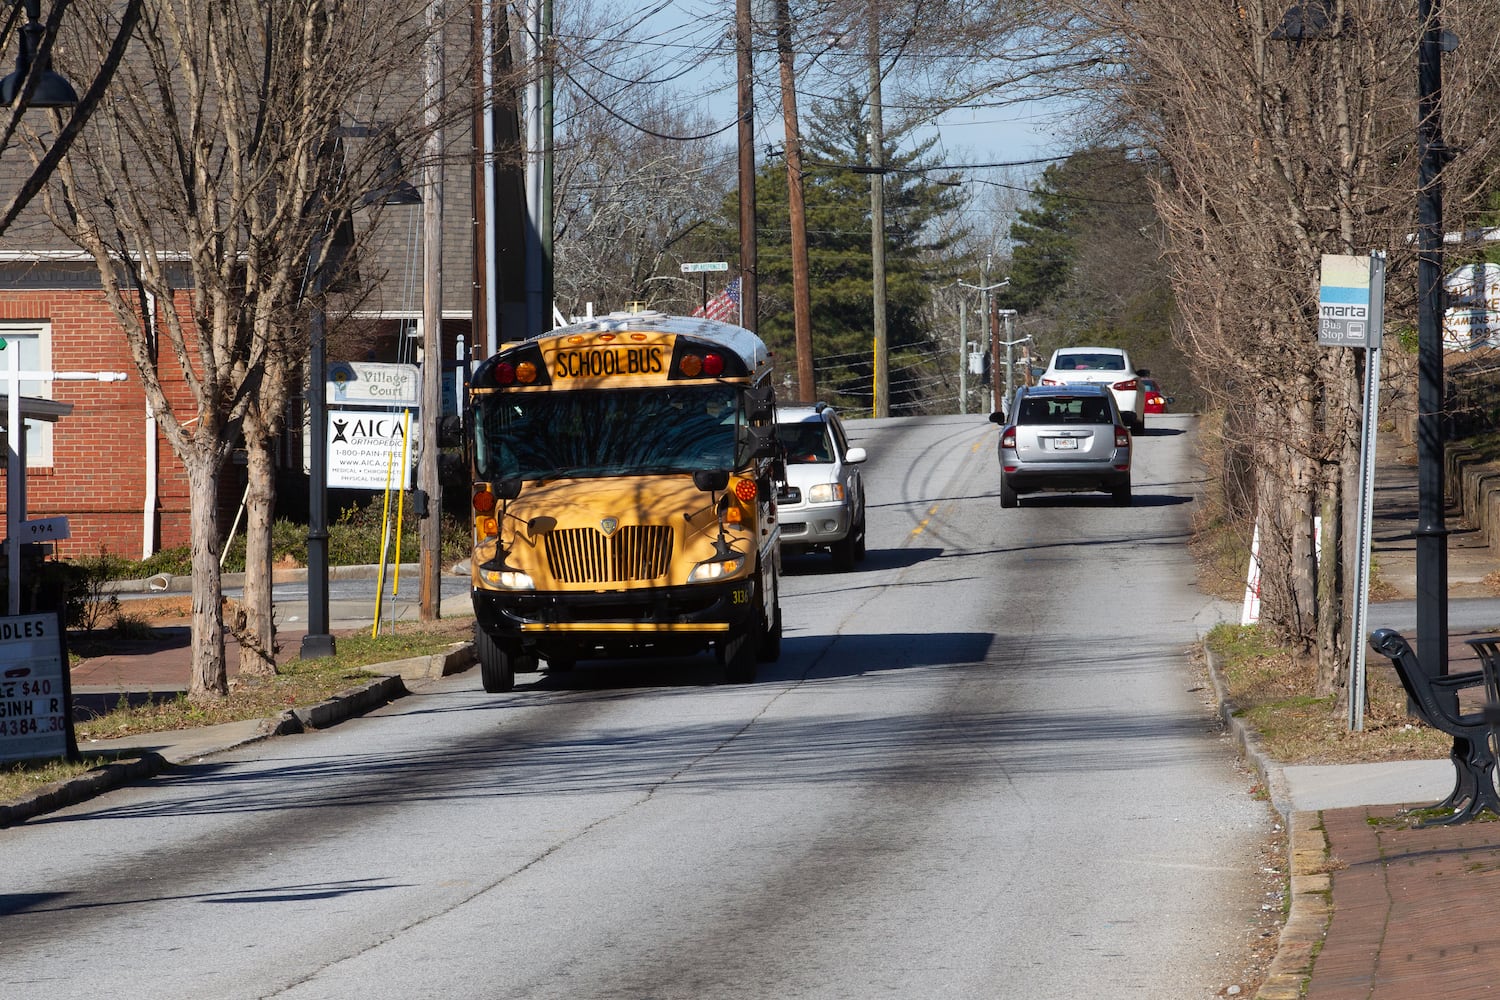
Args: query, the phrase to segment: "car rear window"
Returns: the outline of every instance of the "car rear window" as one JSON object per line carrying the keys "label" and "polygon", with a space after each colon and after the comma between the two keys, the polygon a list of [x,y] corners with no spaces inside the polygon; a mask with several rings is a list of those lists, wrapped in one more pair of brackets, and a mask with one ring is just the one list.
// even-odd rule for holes
{"label": "car rear window", "polygon": [[1027,397],[1022,402],[1018,422],[1025,424],[1058,423],[1079,423],[1106,424],[1112,422],[1107,401],[1097,396],[1091,397]]}
{"label": "car rear window", "polygon": [[1062,371],[1076,370],[1081,371],[1121,371],[1125,369],[1124,358],[1118,354],[1069,353],[1058,356],[1054,366],[1055,370]]}

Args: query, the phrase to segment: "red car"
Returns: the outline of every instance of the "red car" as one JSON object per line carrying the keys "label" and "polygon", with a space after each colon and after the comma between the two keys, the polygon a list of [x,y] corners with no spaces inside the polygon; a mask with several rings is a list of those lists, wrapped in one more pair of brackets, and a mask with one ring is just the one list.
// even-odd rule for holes
{"label": "red car", "polygon": [[1150,378],[1142,378],[1141,384],[1145,397],[1145,413],[1150,414],[1158,414],[1167,413],[1169,404],[1173,402],[1172,398],[1165,395],[1159,383]]}

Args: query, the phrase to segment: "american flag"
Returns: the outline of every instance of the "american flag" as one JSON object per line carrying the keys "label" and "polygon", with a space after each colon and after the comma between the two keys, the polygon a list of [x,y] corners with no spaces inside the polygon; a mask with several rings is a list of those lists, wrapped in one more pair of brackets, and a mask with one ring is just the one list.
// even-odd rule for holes
{"label": "american flag", "polygon": [[731,281],[723,291],[708,301],[705,306],[695,310],[692,315],[720,321],[732,321],[737,320],[741,296],[741,279],[737,277]]}

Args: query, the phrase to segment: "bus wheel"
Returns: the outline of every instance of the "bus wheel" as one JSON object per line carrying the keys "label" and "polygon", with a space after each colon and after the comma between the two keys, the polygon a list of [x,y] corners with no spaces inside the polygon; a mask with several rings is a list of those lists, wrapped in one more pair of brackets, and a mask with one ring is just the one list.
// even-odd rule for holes
{"label": "bus wheel", "polygon": [[515,683],[515,666],[513,658],[482,628],[476,627],[475,638],[475,650],[480,663],[482,686],[486,693],[502,693],[512,691]]}

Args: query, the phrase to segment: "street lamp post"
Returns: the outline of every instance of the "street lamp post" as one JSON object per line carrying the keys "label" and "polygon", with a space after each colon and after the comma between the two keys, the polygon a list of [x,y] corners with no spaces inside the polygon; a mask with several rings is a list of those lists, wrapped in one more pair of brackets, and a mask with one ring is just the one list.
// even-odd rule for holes
{"label": "street lamp post", "polygon": [[311,286],[312,304],[309,333],[309,432],[308,563],[308,630],[301,642],[300,655],[303,660],[334,655],[336,646],[329,625],[327,497],[326,316],[322,299],[325,291],[325,265],[320,262],[314,269]]}
{"label": "street lamp post", "polygon": [[[77,93],[68,80],[50,69],[50,55],[42,49],[46,30],[40,22],[40,0],[23,0],[28,22],[21,28],[20,48],[15,71],[0,80],[0,105],[9,106],[25,96],[27,106],[36,108],[69,107],[78,104]],[[37,79],[28,96],[25,91],[26,80],[33,75]]]}
{"label": "street lamp post", "polygon": [[1446,153],[1441,135],[1441,37],[1439,0],[1417,0],[1417,16],[1423,32],[1418,49],[1419,118],[1418,271],[1418,521],[1416,529],[1416,598],[1418,658],[1430,672],[1444,676],[1448,671],[1447,535],[1444,506],[1443,408],[1444,368],[1441,322],[1443,312],[1442,257],[1442,164]]}
{"label": "street lamp post", "polygon": [[[324,301],[331,263],[326,244],[334,235],[339,213],[332,213],[315,248],[310,276],[309,361],[308,365],[309,477],[307,555],[308,604],[307,629],[300,646],[300,658],[309,659],[330,656],[337,652],[330,627],[327,497],[327,408],[326,313]],[[420,195],[412,185],[400,177],[400,163],[392,143],[377,179],[377,188],[360,199],[363,206],[420,203]],[[371,136],[370,128],[357,126],[337,130],[340,136]]]}

